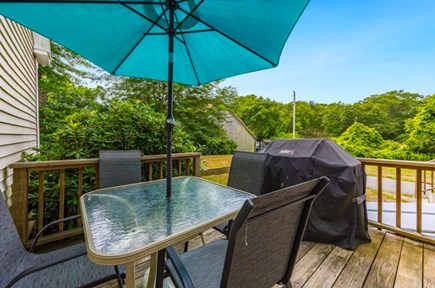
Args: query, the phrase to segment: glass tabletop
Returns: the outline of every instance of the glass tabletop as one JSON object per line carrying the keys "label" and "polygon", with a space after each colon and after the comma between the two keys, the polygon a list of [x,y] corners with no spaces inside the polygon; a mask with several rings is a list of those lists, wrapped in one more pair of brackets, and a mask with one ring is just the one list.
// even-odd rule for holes
{"label": "glass tabletop", "polygon": [[127,253],[156,242],[175,234],[188,230],[196,226],[239,210],[245,200],[255,197],[254,195],[214,183],[200,178],[188,177],[174,177],[172,183],[172,195],[171,199],[166,199],[166,180],[160,180],[102,189],[82,195],[82,202],[87,221],[88,229],[93,246],[98,252],[109,255],[114,254]]}

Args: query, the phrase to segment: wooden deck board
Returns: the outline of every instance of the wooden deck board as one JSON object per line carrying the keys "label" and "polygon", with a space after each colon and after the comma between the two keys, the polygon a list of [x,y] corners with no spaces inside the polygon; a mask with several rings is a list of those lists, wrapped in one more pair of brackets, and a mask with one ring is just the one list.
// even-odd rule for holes
{"label": "wooden deck board", "polygon": [[426,288],[430,288],[435,287],[435,247],[431,245],[425,244],[424,243],[423,258],[423,287]]}
{"label": "wooden deck board", "polygon": [[359,288],[363,286],[368,273],[378,251],[381,243],[384,237],[385,233],[382,232],[375,229],[370,230],[371,242],[359,245],[346,265],[340,275],[333,287],[336,288]]}
{"label": "wooden deck board", "polygon": [[[406,239],[388,232],[381,231],[370,227],[369,232],[373,242],[360,245],[355,251],[344,250],[331,244],[326,244],[303,241],[299,250],[298,259],[292,277],[293,287],[315,288],[326,287],[340,288],[383,287],[435,287],[435,246],[429,245]],[[136,287],[143,287],[143,276],[145,271],[149,266],[148,258],[136,263],[136,278],[135,283]],[[205,232],[206,243],[218,238],[220,234],[213,230]],[[116,288],[118,284],[114,281],[98,286],[98,288]],[[199,237],[190,242],[191,250],[202,244]],[[272,288],[280,288],[280,285],[276,285]]]}
{"label": "wooden deck board", "polygon": [[303,241],[300,246],[299,249],[297,259],[296,261],[298,261],[316,244],[313,242],[307,241]]}
{"label": "wooden deck board", "polygon": [[405,239],[403,245],[398,269],[394,288],[395,287],[398,288],[418,288],[422,287],[423,263],[423,247],[422,243],[414,241],[409,239]]}
{"label": "wooden deck board", "polygon": [[294,288],[302,287],[305,283],[317,269],[330,253],[333,249],[334,245],[330,244],[326,244],[318,243],[311,248],[296,264],[291,279],[292,284]]}
{"label": "wooden deck board", "polygon": [[368,276],[365,283],[363,287],[371,288],[375,287],[382,288],[394,287],[394,283],[401,252],[403,242],[403,238],[389,233],[388,232],[385,236],[378,253],[373,263]]}
{"label": "wooden deck board", "polygon": [[353,253],[353,251],[346,250],[336,246],[323,262],[321,266],[316,270],[303,287],[308,288],[315,287],[324,288],[328,288],[332,287],[338,277],[346,264]]}

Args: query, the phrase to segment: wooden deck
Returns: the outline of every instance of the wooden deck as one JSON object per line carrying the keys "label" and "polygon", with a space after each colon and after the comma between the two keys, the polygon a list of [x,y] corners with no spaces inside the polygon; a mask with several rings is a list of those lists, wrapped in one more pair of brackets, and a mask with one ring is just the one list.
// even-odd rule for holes
{"label": "wooden deck", "polygon": [[[378,230],[374,228],[369,229],[373,242],[361,245],[354,251],[345,250],[330,244],[313,243],[304,241],[299,251],[298,259],[291,279],[294,288],[331,287],[341,288],[376,287],[404,287],[408,288],[417,287],[435,287],[435,247],[401,237],[391,233]],[[144,272],[148,266],[148,258],[136,264],[137,276],[136,287],[142,287]],[[205,235],[207,241],[211,241],[221,236],[217,232],[209,230]],[[116,283],[112,282],[97,287],[100,288],[113,288],[117,287]],[[199,238],[192,241],[190,245],[193,248],[201,243]],[[279,288],[278,284],[272,288]]]}

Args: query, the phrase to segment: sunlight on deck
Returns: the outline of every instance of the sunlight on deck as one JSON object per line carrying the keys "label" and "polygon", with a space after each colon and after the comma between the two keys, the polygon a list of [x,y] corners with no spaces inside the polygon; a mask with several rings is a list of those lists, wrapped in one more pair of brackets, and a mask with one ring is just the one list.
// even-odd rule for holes
{"label": "sunlight on deck", "polygon": [[[435,247],[415,241],[404,238],[388,232],[380,231],[370,227],[369,231],[373,242],[361,245],[354,251],[346,250],[331,244],[316,243],[304,241],[301,246],[297,262],[291,279],[294,288],[302,287],[307,288],[318,287],[351,288],[366,287],[435,287]],[[148,258],[136,264],[136,287],[142,287],[144,272],[149,265]],[[220,234],[213,230],[205,232],[206,242],[219,238]],[[116,282],[111,282],[98,286],[98,288],[117,288]],[[194,248],[202,244],[198,237],[190,242],[190,247]],[[276,284],[274,288],[282,287]]]}

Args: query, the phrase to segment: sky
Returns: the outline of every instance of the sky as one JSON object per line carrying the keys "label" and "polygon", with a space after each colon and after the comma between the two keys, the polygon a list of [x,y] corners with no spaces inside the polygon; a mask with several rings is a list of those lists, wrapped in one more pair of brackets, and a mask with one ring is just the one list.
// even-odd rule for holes
{"label": "sky", "polygon": [[435,94],[435,0],[311,0],[289,38],[282,53],[278,67],[261,71],[228,78],[221,85],[235,87],[241,96],[252,94],[285,103],[291,102],[295,90],[297,101],[313,101],[319,103],[331,103],[335,102],[354,103],[372,95],[380,94],[394,90],[400,90],[427,95]]}

